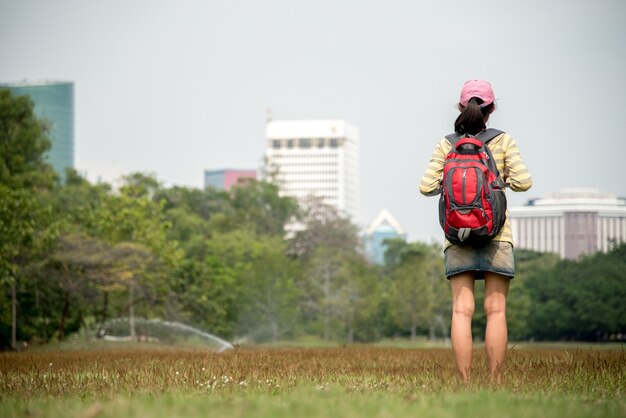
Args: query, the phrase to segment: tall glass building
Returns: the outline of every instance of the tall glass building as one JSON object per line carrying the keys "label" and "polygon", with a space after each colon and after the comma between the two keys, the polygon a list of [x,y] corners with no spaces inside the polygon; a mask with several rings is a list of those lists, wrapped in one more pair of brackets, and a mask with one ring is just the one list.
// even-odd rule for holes
{"label": "tall glass building", "polygon": [[388,210],[384,209],[379,214],[372,222],[367,229],[365,235],[365,250],[367,257],[373,262],[383,266],[385,260],[384,258],[387,247],[386,240],[395,239],[401,239],[406,241],[406,234],[398,222],[391,214]]}
{"label": "tall glass building", "polygon": [[51,147],[46,158],[63,181],[66,168],[74,168],[74,82],[48,81],[36,81],[34,82],[27,82],[0,84],[0,88],[8,88],[14,96],[29,95],[34,104],[34,112],[39,119],[46,120],[49,124],[49,136],[51,143]]}

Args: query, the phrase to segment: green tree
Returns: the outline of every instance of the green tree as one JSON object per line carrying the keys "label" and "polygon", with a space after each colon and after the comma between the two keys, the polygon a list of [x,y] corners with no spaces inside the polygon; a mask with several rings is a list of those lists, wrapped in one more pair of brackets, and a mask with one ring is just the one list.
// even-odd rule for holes
{"label": "green tree", "polygon": [[226,337],[232,337],[238,320],[239,310],[239,286],[235,268],[228,265],[222,261],[218,255],[209,254],[202,262],[192,258],[185,258],[176,273],[175,279],[172,283],[172,290],[176,295],[179,308],[179,319],[205,330]]}
{"label": "green tree", "polygon": [[321,323],[322,335],[325,340],[331,340],[332,329],[336,328],[342,314],[343,296],[342,288],[346,285],[345,264],[347,260],[346,253],[337,251],[330,248],[321,246],[314,251],[307,261],[305,275],[301,288],[303,299],[301,303],[305,318]]}
{"label": "green tree", "polygon": [[374,284],[370,279],[376,276],[366,266],[366,262],[362,254],[362,244],[358,235],[357,227],[320,199],[312,197],[307,203],[299,224],[289,242],[291,255],[301,263],[302,275],[298,281],[301,300],[300,304],[302,319],[306,322],[313,325],[313,329],[320,332],[324,339],[328,340],[340,335],[345,335],[348,341],[352,341],[357,333],[356,325],[362,322],[370,312],[374,312],[379,300],[377,291],[370,293],[365,289],[373,288]]}
{"label": "green tree", "polygon": [[45,153],[50,149],[50,142],[47,136],[48,129],[45,123],[37,119],[33,111],[33,102],[26,96],[13,97],[9,89],[0,89],[0,183],[10,188],[30,189],[41,188],[51,188],[57,176],[50,165],[45,162]]}
{"label": "green tree", "polygon": [[443,275],[443,266],[440,247],[436,245],[429,245],[422,243],[407,243],[403,245],[395,241],[390,243],[389,249],[385,256],[390,263],[391,273],[390,307],[394,320],[398,326],[409,331],[411,339],[415,339],[419,327],[428,329],[430,336],[434,338],[436,328],[439,327],[443,329],[442,333],[447,337],[444,315],[447,319],[449,300],[448,293]]}
{"label": "green tree", "polygon": [[149,174],[136,172],[125,176],[122,178],[123,184],[121,188],[121,193],[126,196],[151,200],[157,197],[162,188],[162,184],[157,180],[155,174]]}
{"label": "green tree", "polygon": [[52,249],[42,262],[37,265],[38,273],[34,282],[34,290],[41,295],[32,310],[35,315],[43,318],[39,325],[44,327],[38,332],[45,342],[50,338],[49,326],[54,323],[58,329],[57,337],[60,341],[64,339],[67,333],[69,322],[73,323],[68,329],[73,330],[85,325],[85,317],[89,315],[96,315],[98,297],[102,286],[109,280],[109,268],[111,263],[110,246],[100,240],[83,234],[70,233],[59,236]]}
{"label": "green tree", "polygon": [[579,260],[577,268],[567,271],[563,271],[563,276],[570,275],[577,288],[573,307],[576,314],[578,328],[576,338],[584,340],[607,340],[620,333],[626,333],[626,289],[624,285],[626,281],[626,243],[615,247],[608,253],[597,253]]}
{"label": "green tree", "polygon": [[379,336],[376,331],[377,326],[372,327],[374,318],[378,311],[381,301],[381,283],[378,278],[377,269],[373,266],[367,263],[363,256],[359,254],[353,254],[344,261],[341,273],[343,285],[338,291],[340,297],[337,306],[344,323],[346,342],[351,343],[356,340],[365,341],[371,341]]}
{"label": "green tree", "polygon": [[240,316],[238,321],[240,332],[254,336],[258,339],[270,339],[275,342],[280,338],[293,334],[297,316],[297,308],[298,290],[295,285],[296,263],[286,256],[286,245],[280,236],[256,236],[255,241],[255,254],[250,260],[252,268],[244,270],[242,279],[243,283],[241,300]]}
{"label": "green tree", "polygon": [[[50,216],[50,211],[33,192],[26,189],[12,189],[0,184],[0,246],[0,277],[2,285],[5,289],[9,289],[11,304],[11,326],[10,344],[13,349],[17,348],[18,295],[19,281],[27,280],[24,274],[24,267],[42,254],[48,246],[55,233],[55,229]],[[3,325],[7,324],[4,317]]]}
{"label": "green tree", "polygon": [[153,285],[161,280],[168,279],[168,275],[163,276],[163,267],[153,252],[143,245],[135,242],[119,242],[113,246],[110,252],[111,256],[110,261],[111,267],[109,271],[115,283],[127,289],[128,301],[126,307],[128,314],[130,337],[135,340],[137,336],[135,326],[135,309],[137,301],[147,301],[149,306],[160,302],[161,287]]}
{"label": "green tree", "polygon": [[[142,303],[145,315],[159,314],[168,317],[174,314],[169,303],[174,298],[171,282],[184,255],[177,242],[167,238],[167,232],[172,225],[166,219],[164,211],[165,201],[156,202],[150,194],[133,182],[138,179],[149,184],[157,184],[142,176],[130,176],[131,183],[122,185],[119,194],[108,193],[102,196],[102,200],[92,208],[93,214],[82,226],[82,230],[89,235],[100,239],[113,246],[113,253],[119,256],[120,269],[127,272],[127,301],[117,300],[130,314],[134,312],[136,303]],[[144,271],[141,263],[159,268],[150,267],[149,271]],[[129,253],[124,255],[124,249]],[[137,295],[143,295],[138,300]]]}
{"label": "green tree", "polygon": [[277,185],[264,181],[250,180],[234,186],[231,191],[232,206],[235,212],[233,218],[234,224],[238,229],[246,225],[254,229],[256,233],[261,234],[280,236],[284,234],[285,224],[298,214],[297,202],[291,197],[280,196]]}
{"label": "green tree", "polygon": [[[249,181],[236,186],[228,192],[212,189],[200,190],[177,187],[159,190],[154,199],[163,203],[165,217],[171,225],[167,232],[167,238],[178,240],[186,256],[176,276],[175,288],[182,318],[204,328],[227,336],[248,334],[253,329],[256,333],[255,338],[276,338],[290,332],[295,315],[283,315],[289,309],[283,304],[284,296],[293,294],[292,260],[286,259],[283,239],[285,223],[297,213],[297,205],[293,199],[279,196],[277,186],[261,181]],[[251,288],[244,286],[253,274],[259,274]],[[250,259],[255,259],[256,267],[252,268]],[[283,291],[271,290],[283,286]],[[250,296],[249,291],[258,294],[254,297]],[[246,325],[251,323],[255,326],[251,328]]]}
{"label": "green tree", "polygon": [[626,244],[621,244],[608,253],[598,253],[575,260],[562,260],[549,264],[544,264],[529,274],[526,283],[532,304],[532,308],[529,315],[529,334],[534,338],[546,340],[562,339],[573,340],[604,341],[626,331],[624,300],[626,293],[623,285],[626,280]]}
{"label": "green tree", "polygon": [[507,299],[507,317],[508,331],[510,339],[515,340],[527,339],[531,336],[530,331],[529,318],[534,308],[528,286],[527,278],[532,275],[541,274],[540,272],[552,269],[559,260],[558,255],[549,253],[541,253],[525,250],[515,250],[516,278],[511,281],[509,292]]}
{"label": "green tree", "polygon": [[10,328],[11,337],[5,339],[3,331],[2,345],[9,340],[13,348],[17,347],[18,299],[19,281],[25,282],[29,279],[24,276],[24,267],[42,254],[49,243],[55,229],[44,193],[54,185],[55,175],[52,169],[44,160],[44,155],[50,146],[45,125],[34,116],[32,100],[25,97],[13,97],[8,89],[0,89],[0,279],[3,287],[9,290],[11,303],[9,328],[6,316],[2,316],[2,325],[4,329]]}
{"label": "green tree", "polygon": [[50,197],[53,207],[53,216],[58,221],[61,234],[72,233],[80,233],[94,236],[98,235],[100,218],[103,212],[111,193],[111,186],[105,183],[93,185],[91,184],[74,170],[67,170],[64,185],[53,190]]}
{"label": "green tree", "polygon": [[295,271],[294,262],[286,256],[285,244],[282,238],[258,234],[246,229],[215,233],[206,244],[205,257],[202,268],[195,268],[191,263],[186,265],[187,278],[183,284],[184,292],[180,295],[185,306],[195,314],[195,322],[203,321],[211,331],[222,331],[227,335],[250,336],[256,339],[276,339],[291,332],[294,323],[297,295],[293,275]]}
{"label": "green tree", "polygon": [[359,237],[357,226],[351,223],[349,219],[343,216],[333,207],[325,203],[319,198],[310,196],[305,204],[305,208],[294,228],[294,232],[290,239],[290,253],[295,257],[306,260],[320,247],[341,251],[362,253],[362,243]]}
{"label": "green tree", "polygon": [[217,190],[210,188],[202,190],[198,189],[175,186],[168,189],[162,189],[158,190],[154,200],[164,202],[164,209],[166,213],[174,209],[180,209],[193,214],[205,221],[210,220],[215,214],[224,214],[231,217],[234,211],[228,192]]}

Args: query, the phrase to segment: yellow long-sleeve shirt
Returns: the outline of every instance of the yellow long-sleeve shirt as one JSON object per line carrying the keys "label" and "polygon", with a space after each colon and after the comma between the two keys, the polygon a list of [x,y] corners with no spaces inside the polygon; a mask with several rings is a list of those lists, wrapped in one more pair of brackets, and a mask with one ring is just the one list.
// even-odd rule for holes
{"label": "yellow long-sleeve shirt", "polygon": [[[488,146],[495,161],[499,172],[508,187],[515,191],[527,191],[532,185],[532,181],[531,176],[521,157],[520,152],[514,139],[506,133],[502,133],[487,143]],[[420,192],[427,196],[439,195],[441,191],[441,182],[445,159],[453,145],[444,137],[437,145],[434,151],[427,168],[420,182]],[[508,215],[505,224],[494,240],[499,241],[505,241],[513,244],[513,239]],[[452,244],[446,241],[444,248]]]}

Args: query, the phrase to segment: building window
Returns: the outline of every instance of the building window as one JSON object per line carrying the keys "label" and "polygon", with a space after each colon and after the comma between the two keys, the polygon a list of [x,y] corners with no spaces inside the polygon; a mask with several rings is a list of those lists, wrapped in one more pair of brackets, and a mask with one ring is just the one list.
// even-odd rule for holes
{"label": "building window", "polygon": [[276,139],[274,140],[272,140],[272,148],[276,149],[280,149],[281,147],[281,141]]}
{"label": "building window", "polygon": [[331,138],[329,144],[330,148],[337,148],[339,144],[339,140],[336,138]]}
{"label": "building window", "polygon": [[306,149],[311,148],[311,142],[312,142],[310,138],[302,138],[299,140],[299,144],[300,148]]}
{"label": "building window", "polygon": [[325,139],[323,138],[317,138],[316,143],[318,148],[323,148],[325,144]]}
{"label": "building window", "polygon": [[293,139],[289,139],[286,141],[286,145],[288,149],[289,149],[293,148],[294,142],[294,140]]}

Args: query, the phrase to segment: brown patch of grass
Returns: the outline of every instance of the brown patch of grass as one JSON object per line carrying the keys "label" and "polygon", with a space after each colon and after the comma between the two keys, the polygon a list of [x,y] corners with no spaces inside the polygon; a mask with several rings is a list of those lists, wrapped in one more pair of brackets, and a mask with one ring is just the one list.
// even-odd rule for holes
{"label": "brown patch of grass", "polygon": [[[278,393],[290,390],[300,385],[313,385],[321,391],[338,386],[352,392],[387,391],[404,395],[441,393],[467,389],[456,377],[451,350],[447,349],[397,349],[366,347],[316,349],[286,348],[259,349],[241,348],[222,353],[188,350],[136,349],[89,351],[0,353],[0,397],[93,397],[162,393],[167,392],[196,394],[207,393],[236,394],[245,392]],[[626,354],[622,351],[515,350],[509,352],[506,368],[504,389],[523,394],[572,394],[594,399],[620,399],[626,390]],[[488,388],[484,353],[476,351],[473,376],[469,389]]]}

